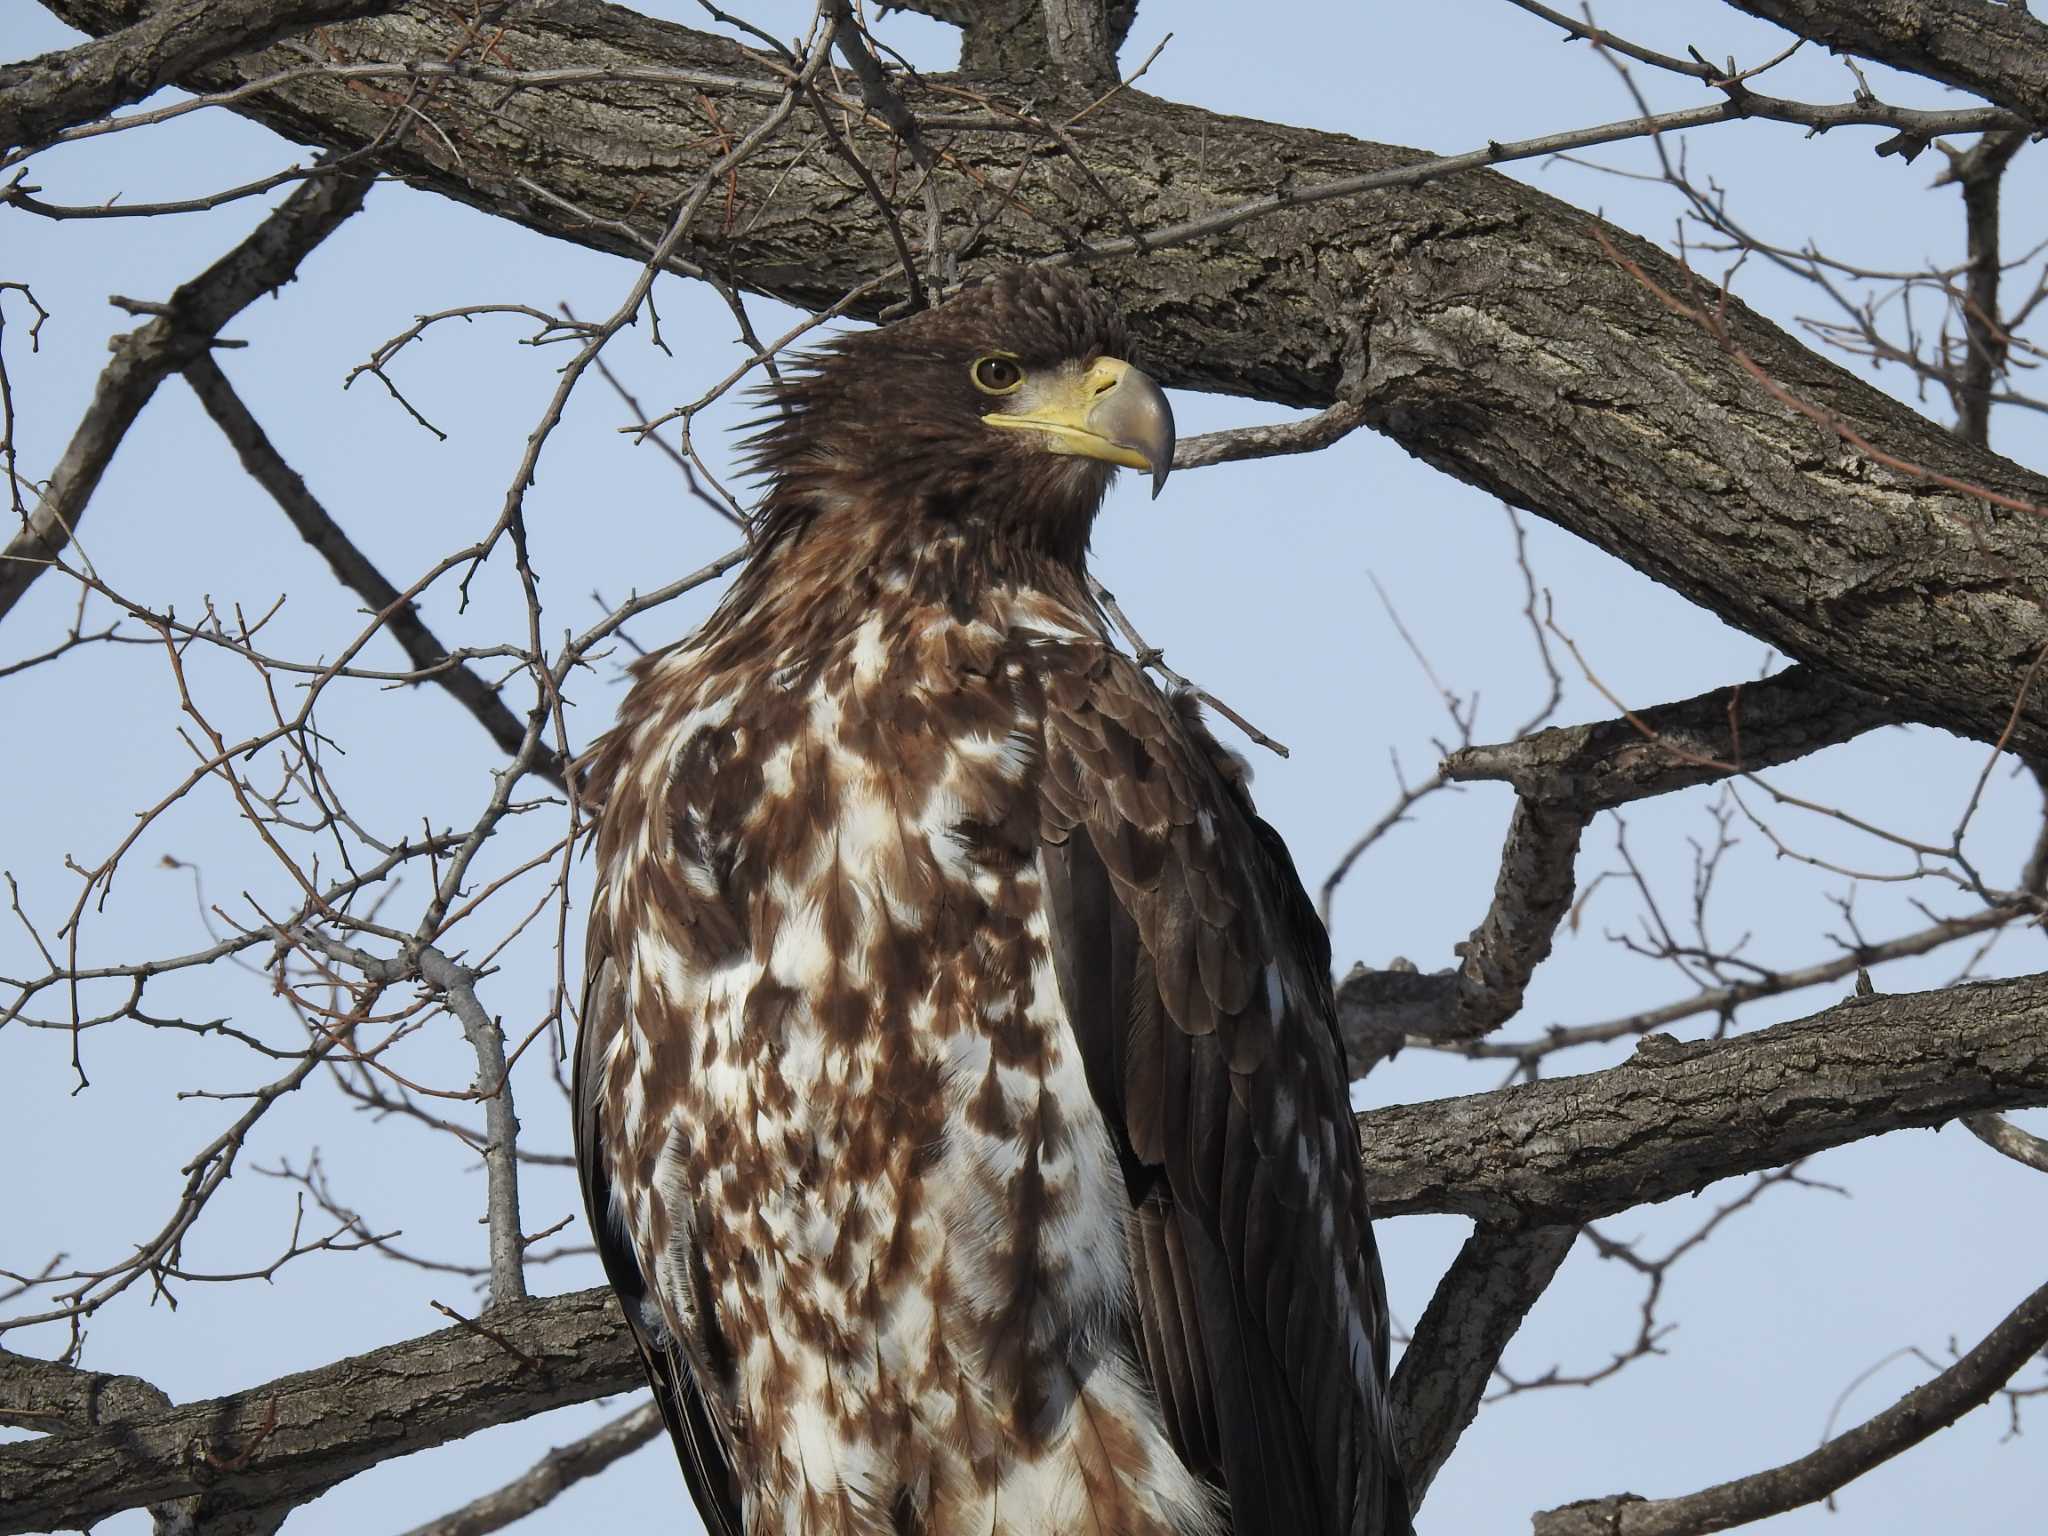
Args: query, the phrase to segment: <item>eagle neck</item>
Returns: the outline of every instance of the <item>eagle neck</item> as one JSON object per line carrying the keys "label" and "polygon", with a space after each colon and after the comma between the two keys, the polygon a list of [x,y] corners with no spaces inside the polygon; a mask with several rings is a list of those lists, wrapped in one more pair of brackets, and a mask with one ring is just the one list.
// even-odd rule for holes
{"label": "eagle neck", "polygon": [[1030,597],[1025,607],[1061,616],[1061,627],[1099,628],[1085,574],[1085,539],[1051,546],[1015,535],[1015,529],[974,518],[848,515],[853,510],[814,503],[802,514],[770,497],[761,542],[705,636],[781,656],[816,655],[873,619],[907,622],[939,611],[962,623],[993,623],[1002,628],[1020,598]]}

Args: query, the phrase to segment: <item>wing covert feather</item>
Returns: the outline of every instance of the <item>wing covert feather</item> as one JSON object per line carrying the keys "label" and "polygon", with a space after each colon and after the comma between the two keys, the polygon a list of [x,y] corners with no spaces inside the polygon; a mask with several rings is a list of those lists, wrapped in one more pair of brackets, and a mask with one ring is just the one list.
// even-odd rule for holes
{"label": "wing covert feather", "polygon": [[1228,757],[1197,721],[1112,651],[1077,648],[1047,676],[1041,856],[1051,908],[1056,974],[1093,1091],[1120,1150],[1135,1212],[1130,1227],[1138,1343],[1178,1454],[1229,1492],[1234,1536],[1405,1536],[1410,1527],[1385,1404],[1386,1319],[1329,980],[1329,942],[1276,833],[1256,816]]}

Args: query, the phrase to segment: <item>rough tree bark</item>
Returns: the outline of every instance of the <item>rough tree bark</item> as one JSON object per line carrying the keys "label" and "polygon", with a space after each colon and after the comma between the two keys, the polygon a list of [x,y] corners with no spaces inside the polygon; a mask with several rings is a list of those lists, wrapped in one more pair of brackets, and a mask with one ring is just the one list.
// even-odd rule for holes
{"label": "rough tree bark", "polygon": [[2040,123],[2048,121],[2048,25],[2030,14],[2027,5],[1981,0],[1728,0],[1733,6],[1777,23],[1840,52],[1856,53],[1978,94]]}
{"label": "rough tree bark", "polygon": [[[1487,1223],[1454,1273],[1445,1316],[1433,1305],[1424,1327],[1444,1336],[1448,1372],[1439,1380],[1406,1379],[1398,1390],[1419,1416],[1404,1447],[1424,1488],[1469,1417],[1487,1368],[1541,1285],[1529,1267],[1562,1258],[1556,1230],[1892,1129],[1939,1125],[1961,1114],[2048,1103],[2048,979],[2027,979],[1849,1001],[1825,1013],[1724,1042],[1685,1044],[1651,1036],[1623,1067],[1489,1094],[1379,1110],[1361,1116],[1376,1208],[1383,1214],[1459,1213]],[[138,1505],[203,1495],[213,1516],[285,1506],[377,1462],[549,1409],[637,1386],[641,1371],[607,1291],[600,1289],[493,1308],[486,1324],[452,1328],[222,1398],[172,1408],[143,1383],[0,1357],[0,1422],[56,1431],[43,1438],[0,1447],[0,1536],[74,1526]]]}
{"label": "rough tree bark", "polygon": [[168,82],[182,80],[199,67],[316,24],[347,19],[391,8],[389,0],[238,0],[179,0],[155,9],[131,27],[112,36],[0,68],[0,152],[34,142],[59,128],[85,121],[142,98]]}
{"label": "rough tree bark", "polygon": [[1646,1036],[1629,1062],[1605,1072],[1372,1112],[1360,1120],[1368,1140],[1373,1206],[1379,1216],[1449,1211],[1506,1228],[1580,1222],[1698,1190],[1713,1180],[1766,1169],[1862,1136],[1952,1121],[1980,1098],[2005,1099],[2008,1108],[2037,1103],[2048,1059],[2048,978],[2030,977],[1914,994],[1855,997],[1819,1015],[1723,1041],[1680,1042],[1663,1035]]}
{"label": "rough tree bark", "polygon": [[[1123,89],[1068,132],[1089,172],[1028,121],[977,109],[945,78],[905,92],[941,142],[940,202],[963,225],[987,219],[976,262],[1082,252],[1117,291],[1164,381],[1309,406],[1333,401],[1346,323],[1365,331],[1369,421],[1427,462],[1573,531],[1791,655],[1825,667],[1913,717],[1989,740],[2007,730],[2022,675],[2048,642],[2048,527],[2037,512],[1999,512],[1953,486],[1882,466],[1760,386],[1745,360],[1814,409],[1903,461],[2032,507],[2048,505],[2048,480],[1965,444],[1729,301],[1725,340],[1667,306],[1642,280],[1695,299],[1694,278],[1656,250],[1584,213],[1494,174],[1291,206],[1183,244],[1173,232],[1285,187],[1301,189],[1426,158],[1416,151],[1222,116]],[[514,69],[595,70],[589,81],[508,94],[502,83],[437,79],[418,104],[441,132],[409,135],[383,158],[392,174],[558,237],[640,258],[685,190],[720,150],[692,99],[704,90],[735,134],[780,88],[775,71],[730,42],[588,0],[511,10],[491,55]],[[894,243],[865,193],[790,136],[739,170],[685,243],[688,262],[797,304],[823,305],[898,264]],[[371,86],[315,74],[235,105],[290,138],[351,149],[375,139],[397,102],[390,79]],[[326,59],[440,61],[453,55],[461,25],[436,8],[419,7],[326,30]],[[309,61],[287,45],[200,71],[194,82],[225,88]],[[143,14],[142,0],[45,0],[66,21],[101,34]],[[2011,744],[2048,755],[2048,689],[2022,702]],[[921,202],[905,185],[903,227],[919,227]],[[868,124],[869,146],[886,161],[883,126]]]}
{"label": "rough tree bark", "polygon": [[488,1328],[455,1326],[227,1397],[121,1416],[78,1414],[75,1403],[104,1401],[90,1389],[61,1383],[58,1365],[29,1376],[0,1371],[0,1423],[49,1423],[60,1414],[69,1431],[0,1447],[0,1533],[82,1529],[121,1510],[204,1494],[210,1518],[290,1504],[373,1465],[543,1411],[640,1386],[643,1371],[609,1291],[598,1289],[493,1309]]}

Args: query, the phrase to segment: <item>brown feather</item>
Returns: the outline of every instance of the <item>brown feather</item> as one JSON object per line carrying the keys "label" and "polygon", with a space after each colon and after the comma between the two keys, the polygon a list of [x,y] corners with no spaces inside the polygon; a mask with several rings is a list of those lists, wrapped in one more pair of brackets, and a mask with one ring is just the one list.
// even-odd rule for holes
{"label": "brown feather", "polygon": [[702,631],[638,664],[616,728],[590,756],[586,792],[602,806],[575,1099],[577,1150],[588,1213],[697,1503],[716,1536],[1105,1532],[1109,1536],[1399,1536],[1409,1530],[1385,1407],[1386,1323],[1330,997],[1327,942],[1278,840],[1252,811],[1241,765],[1112,643],[1088,593],[1082,558],[1109,469],[986,425],[968,365],[994,348],[1030,367],[1080,366],[1127,349],[1115,312],[1073,275],[1032,270],[883,331],[841,337],[786,375],[754,450],[769,483],[757,552]]}

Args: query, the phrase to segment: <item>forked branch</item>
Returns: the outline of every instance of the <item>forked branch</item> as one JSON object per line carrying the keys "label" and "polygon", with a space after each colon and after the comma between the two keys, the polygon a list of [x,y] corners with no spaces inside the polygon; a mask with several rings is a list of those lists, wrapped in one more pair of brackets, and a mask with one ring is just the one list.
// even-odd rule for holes
{"label": "forked branch", "polygon": [[1696,1536],[1754,1522],[1822,1499],[1861,1475],[1924,1440],[1990,1400],[2027,1361],[2048,1346],[2048,1284],[2033,1292],[1974,1348],[1946,1370],[1871,1419],[1792,1462],[1681,1497],[1651,1501],[1629,1493],[1584,1501],[1535,1515],[1534,1536]]}

